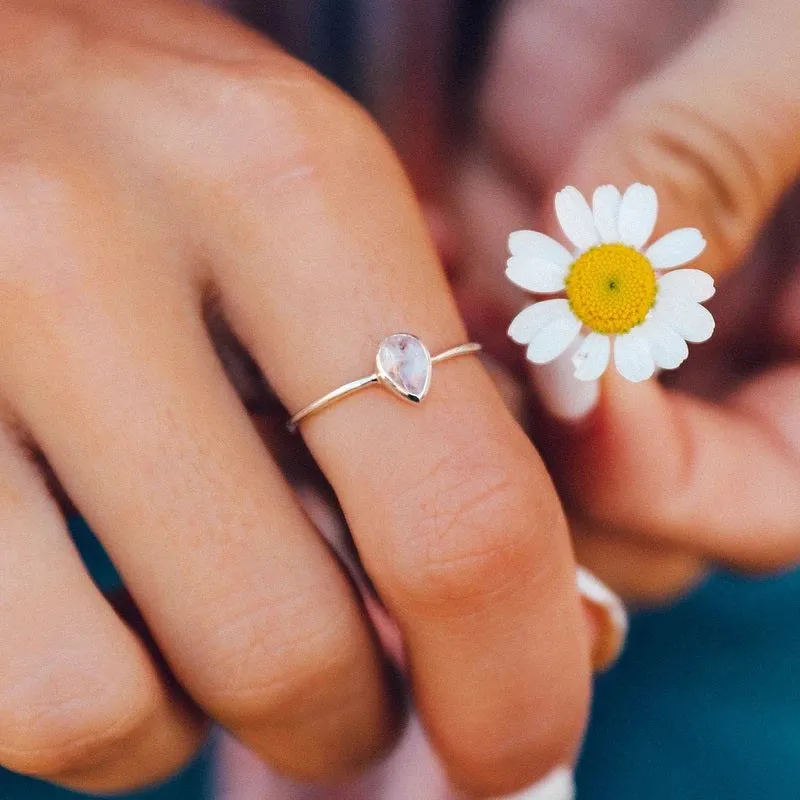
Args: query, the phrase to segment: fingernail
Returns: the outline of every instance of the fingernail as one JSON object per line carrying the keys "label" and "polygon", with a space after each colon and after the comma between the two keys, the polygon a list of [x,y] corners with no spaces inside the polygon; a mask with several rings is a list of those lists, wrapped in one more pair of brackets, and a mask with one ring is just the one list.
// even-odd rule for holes
{"label": "fingernail", "polygon": [[571,768],[560,767],[555,769],[543,779],[532,786],[515,794],[493,799],[495,800],[574,800],[575,794],[575,787]]}
{"label": "fingernail", "polygon": [[584,600],[593,607],[597,624],[597,635],[592,654],[592,661],[595,671],[607,670],[617,659],[623,649],[628,629],[628,616],[622,600],[592,573],[579,565],[577,571],[577,584],[579,592]]}
{"label": "fingernail", "polygon": [[578,422],[589,414],[597,404],[600,394],[598,381],[580,381],[574,377],[574,366],[571,360],[580,343],[576,342],[563,354],[549,364],[533,367],[533,382],[538,391],[541,402],[549,413],[558,419],[569,422]]}

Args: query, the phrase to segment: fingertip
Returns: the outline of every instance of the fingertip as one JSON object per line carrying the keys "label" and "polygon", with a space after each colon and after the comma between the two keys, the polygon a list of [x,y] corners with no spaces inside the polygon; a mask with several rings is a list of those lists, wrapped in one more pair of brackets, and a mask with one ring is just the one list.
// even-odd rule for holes
{"label": "fingertip", "polygon": [[532,379],[543,407],[557,421],[574,425],[582,422],[587,419],[597,406],[600,398],[600,385],[598,381],[582,381],[574,377],[574,367],[572,363],[572,356],[579,345],[578,341],[562,355],[550,363],[531,367]]}
{"label": "fingertip", "polygon": [[[540,719],[531,721],[531,729],[541,729],[543,733],[531,737],[528,741],[514,743],[520,748],[502,753],[493,748],[496,742],[491,736],[482,738],[482,751],[471,755],[469,763],[459,763],[450,753],[445,756],[446,769],[454,785],[469,798],[489,797],[495,800],[537,800],[551,797],[545,793],[547,787],[565,786],[565,764],[574,763],[585,730],[586,708],[578,702],[562,703],[562,712],[558,720],[547,719],[548,733],[544,734],[545,726]],[[588,704],[588,690],[584,696]],[[563,795],[555,794],[554,799]]]}
{"label": "fingertip", "polygon": [[595,575],[580,565],[577,569],[577,585],[584,604],[592,642],[592,665],[595,672],[605,671],[615,663],[623,649],[628,629],[628,615],[622,600]]}
{"label": "fingertip", "polygon": [[555,769],[535,784],[511,795],[493,798],[493,800],[572,800],[575,796],[575,785],[572,770],[568,767],[562,766]]}

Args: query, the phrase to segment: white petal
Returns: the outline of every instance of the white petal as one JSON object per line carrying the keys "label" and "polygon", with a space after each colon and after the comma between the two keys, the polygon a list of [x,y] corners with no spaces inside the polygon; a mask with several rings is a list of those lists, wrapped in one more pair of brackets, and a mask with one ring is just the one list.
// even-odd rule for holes
{"label": "white petal", "polygon": [[694,269],[680,269],[662,275],[658,280],[659,292],[677,299],[696,302],[703,302],[711,298],[715,292],[714,280],[712,276],[700,270]]}
{"label": "white petal", "polygon": [[593,215],[596,228],[603,242],[619,242],[618,218],[621,201],[621,195],[618,189],[612,185],[606,185],[596,188],[593,197]]}
{"label": "white petal", "polygon": [[559,317],[542,327],[533,337],[527,351],[527,357],[532,363],[543,364],[550,362],[566,350],[579,333],[582,322],[571,312]]}
{"label": "white petal", "polygon": [[680,301],[668,296],[657,297],[653,313],[672,328],[687,341],[696,343],[703,342],[709,339],[713,333],[715,325],[714,318],[706,308],[696,303]]}
{"label": "white petal", "polygon": [[547,260],[566,268],[572,263],[574,259],[570,252],[561,244],[547,235],[536,231],[520,230],[511,233],[508,240],[509,252],[514,256],[528,256]]}
{"label": "white petal", "polygon": [[513,320],[508,330],[509,337],[519,344],[528,344],[536,333],[545,325],[559,317],[572,315],[567,299],[555,299],[535,303],[522,310]]}
{"label": "white petal", "polygon": [[614,343],[614,360],[617,370],[623,377],[632,382],[641,382],[651,377],[655,370],[655,363],[645,334],[637,327],[628,332],[617,337]]}
{"label": "white petal", "polygon": [[574,377],[582,381],[593,381],[599,379],[607,368],[610,356],[610,340],[608,336],[592,332],[585,339],[572,358],[572,362],[575,368]]}
{"label": "white petal", "polygon": [[695,228],[681,228],[666,234],[649,247],[645,254],[655,269],[669,269],[690,262],[702,253],[705,248],[706,243],[700,231]]}
{"label": "white petal", "polygon": [[618,221],[620,241],[636,248],[642,248],[651,235],[656,223],[658,204],[656,193],[652,187],[636,183],[626,189],[621,201]]}
{"label": "white petal", "polygon": [[537,366],[532,372],[532,377],[539,399],[552,416],[560,420],[576,422],[585,417],[597,406],[600,394],[598,381],[580,381],[575,378],[575,368],[572,362],[572,357],[584,342],[580,333],[562,354],[549,363]]}
{"label": "white petal", "polygon": [[585,198],[575,187],[567,186],[555,195],[555,209],[558,221],[564,233],[575,246],[582,251],[600,243],[599,235],[595,227],[593,214]]}
{"label": "white petal", "polygon": [[676,369],[688,356],[688,347],[684,339],[672,328],[657,316],[651,314],[641,326],[641,330],[647,337],[654,360],[657,366],[664,369]]}
{"label": "white petal", "polygon": [[552,293],[564,290],[567,268],[543,259],[517,255],[509,258],[507,262],[506,276],[514,283],[529,291],[539,293]]}

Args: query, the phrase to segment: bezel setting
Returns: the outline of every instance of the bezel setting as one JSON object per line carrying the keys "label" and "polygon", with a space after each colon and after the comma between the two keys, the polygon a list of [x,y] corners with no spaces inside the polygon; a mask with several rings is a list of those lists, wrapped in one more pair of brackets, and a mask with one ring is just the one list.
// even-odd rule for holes
{"label": "bezel setting", "polygon": [[[389,335],[380,343],[376,355],[376,374],[380,383],[395,395],[408,402],[418,405],[426,396],[431,385],[433,361],[429,351],[420,338],[412,334],[403,332]],[[417,367],[422,377],[421,381],[404,380],[402,374],[397,374],[398,370],[403,368],[401,363],[395,370],[388,362],[392,355],[392,350],[410,348],[416,351],[412,356],[422,359],[422,364]]]}

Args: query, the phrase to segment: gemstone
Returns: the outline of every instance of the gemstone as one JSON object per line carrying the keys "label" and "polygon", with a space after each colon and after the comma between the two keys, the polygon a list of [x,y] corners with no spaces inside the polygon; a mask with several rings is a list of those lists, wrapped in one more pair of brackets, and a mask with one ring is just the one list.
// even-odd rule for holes
{"label": "gemstone", "polygon": [[432,364],[428,350],[418,338],[410,334],[398,333],[390,336],[383,340],[379,347],[376,360],[378,373],[383,382],[399,395],[414,402],[420,402],[427,392],[430,384]]}

